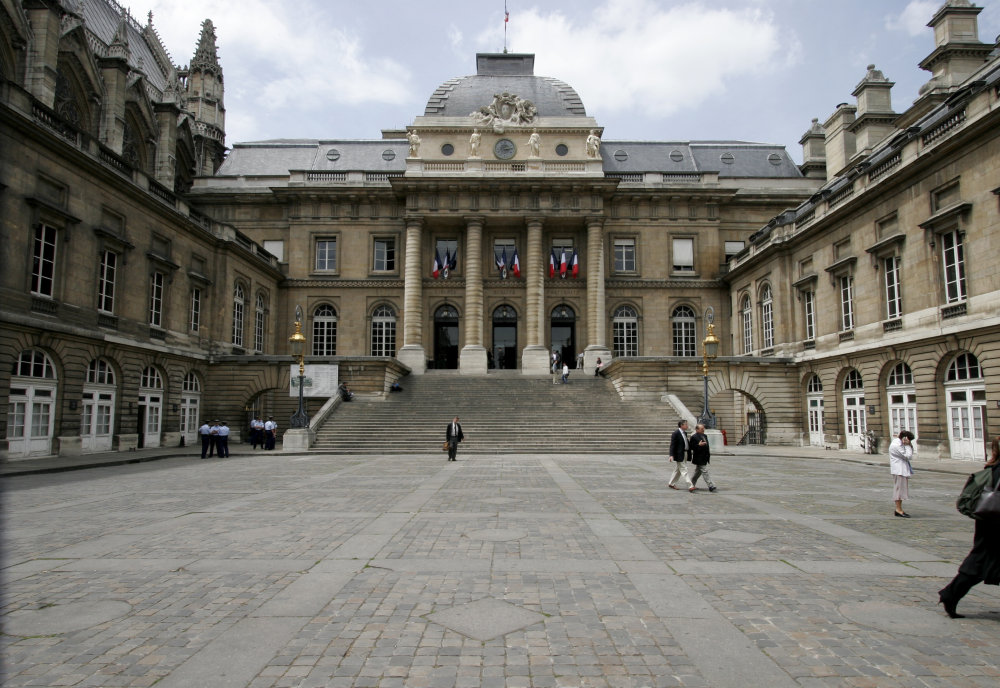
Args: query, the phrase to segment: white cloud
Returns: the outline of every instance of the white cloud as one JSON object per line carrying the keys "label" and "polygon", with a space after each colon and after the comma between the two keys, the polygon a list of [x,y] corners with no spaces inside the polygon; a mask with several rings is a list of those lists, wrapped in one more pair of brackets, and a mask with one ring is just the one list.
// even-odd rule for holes
{"label": "white cloud", "polygon": [[890,15],[886,17],[886,26],[889,30],[905,32],[912,36],[922,35],[927,29],[927,24],[944,0],[912,0],[899,15]]}
{"label": "white cloud", "polygon": [[[712,9],[698,3],[665,8],[650,0],[607,0],[590,15],[575,20],[558,11],[544,13],[536,8],[516,13],[508,26],[508,45],[511,50],[536,53],[536,74],[556,76],[575,87],[586,104],[600,104],[602,109],[623,111],[636,110],[650,116],[663,116],[698,104],[710,96],[725,91],[726,81],[763,72],[795,60],[800,51],[797,42],[778,27],[769,13],[755,9],[742,10]],[[502,42],[502,30],[491,28],[478,36],[480,46],[492,50]]]}
{"label": "white cloud", "polygon": [[453,50],[460,53],[463,39],[463,34],[455,24],[451,24],[448,29],[448,38]]}
{"label": "white cloud", "polygon": [[[328,22],[318,21],[315,12],[305,11],[296,3],[278,3],[256,0],[131,0],[133,16],[144,17],[149,7],[154,11],[154,24],[176,63],[187,64],[194,53],[200,33],[200,21],[207,17],[213,20],[218,40],[220,61],[226,76],[228,109],[231,114],[227,123],[227,140],[238,141],[261,135],[259,122],[282,111],[336,111],[338,106],[368,104],[402,104],[411,98],[407,69],[393,60],[369,56],[358,38],[341,28],[331,28]],[[233,104],[239,100],[243,117],[234,117]],[[228,88],[235,83],[244,84],[244,88]]]}

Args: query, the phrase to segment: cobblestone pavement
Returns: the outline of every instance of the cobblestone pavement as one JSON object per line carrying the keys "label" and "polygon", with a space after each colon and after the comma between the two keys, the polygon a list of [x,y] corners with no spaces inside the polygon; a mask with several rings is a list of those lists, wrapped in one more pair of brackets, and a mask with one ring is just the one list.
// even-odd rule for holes
{"label": "cobblestone pavement", "polygon": [[720,456],[711,465],[718,493],[671,491],[664,458],[569,455],[465,456],[450,464],[440,457],[284,457],[274,454],[209,461],[179,459],[66,473],[8,478],[3,495],[2,683],[6,686],[347,687],[709,686],[715,688],[1000,686],[1000,591],[979,585],[962,604],[965,620],[948,620],[935,602],[971,544],[972,523],[953,510],[964,476],[921,471],[911,482],[910,520],[892,517],[891,482],[885,467],[782,456]]}

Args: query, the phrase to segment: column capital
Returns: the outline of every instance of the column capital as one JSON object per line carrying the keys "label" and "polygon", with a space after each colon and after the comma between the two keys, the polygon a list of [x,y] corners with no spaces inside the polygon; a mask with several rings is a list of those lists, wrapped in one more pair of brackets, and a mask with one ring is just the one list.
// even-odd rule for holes
{"label": "column capital", "polygon": [[418,228],[422,228],[425,222],[424,216],[420,215],[408,215],[404,217],[405,224],[408,228],[412,226],[416,226]]}
{"label": "column capital", "polygon": [[463,217],[467,227],[478,225],[480,227],[484,227],[486,218],[485,216],[479,215],[468,215]]}
{"label": "column capital", "polygon": [[593,226],[601,227],[605,224],[606,218],[603,216],[585,216],[585,222],[588,228],[595,227]]}
{"label": "column capital", "polygon": [[538,226],[540,227],[544,225],[546,218],[543,216],[526,216],[524,219],[527,226]]}

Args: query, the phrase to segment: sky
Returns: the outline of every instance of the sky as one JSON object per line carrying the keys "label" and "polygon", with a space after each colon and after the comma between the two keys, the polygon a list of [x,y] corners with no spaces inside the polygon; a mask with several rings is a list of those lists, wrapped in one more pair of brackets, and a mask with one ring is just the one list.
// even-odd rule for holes
{"label": "sky", "polygon": [[[535,74],[559,78],[574,87],[608,139],[701,140],[733,139],[784,144],[793,158],[801,163],[799,139],[816,116],[823,122],[841,102],[854,102],[851,93],[872,62],[895,84],[892,93],[894,110],[905,111],[929,76],[916,65],[933,50],[933,33],[926,25],[943,0],[719,0],[705,1],[635,0],[508,0],[507,49],[536,54]],[[315,0],[123,0],[134,16],[143,20],[152,10],[153,23],[176,64],[186,65],[192,58],[205,17],[215,24],[224,75],[227,143],[279,138],[380,138],[382,128],[401,128],[413,122],[436,87],[452,77],[475,73],[475,53],[501,51],[504,46],[503,0],[350,1]],[[992,44],[1000,31],[1000,0],[988,0],[979,16],[980,40]]]}

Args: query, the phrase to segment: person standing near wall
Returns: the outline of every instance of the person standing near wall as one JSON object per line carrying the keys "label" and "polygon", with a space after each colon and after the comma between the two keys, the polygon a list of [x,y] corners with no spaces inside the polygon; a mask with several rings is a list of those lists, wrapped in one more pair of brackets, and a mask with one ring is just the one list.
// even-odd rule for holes
{"label": "person standing near wall", "polygon": [[269,416],[268,421],[264,423],[265,441],[265,450],[275,450],[275,438],[277,426],[273,419],[273,416]]}
{"label": "person standing near wall", "polygon": [[904,430],[899,433],[898,437],[894,438],[889,446],[890,466],[890,472],[893,478],[893,496],[895,503],[895,517],[911,518],[903,509],[902,502],[908,499],[908,478],[913,475],[911,461],[914,453],[912,443],[914,436],[911,432]]}
{"label": "person standing near wall", "polygon": [[228,443],[230,431],[226,421],[222,421],[218,433],[218,453],[220,458],[228,458],[229,454]]}
{"label": "person standing near wall", "polygon": [[202,453],[201,458],[205,460],[208,456],[208,453],[211,446],[211,428],[207,419],[199,429],[199,433],[201,437],[202,445]]}

